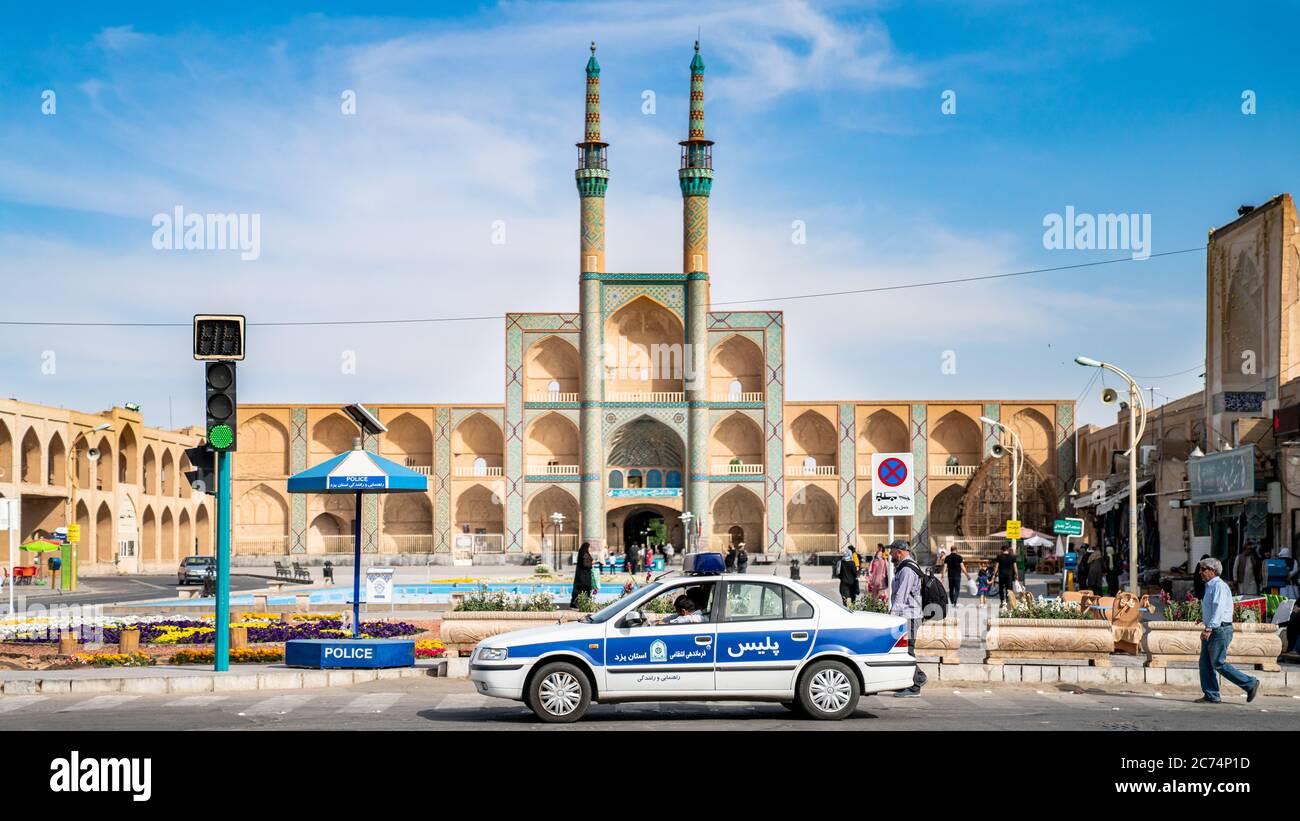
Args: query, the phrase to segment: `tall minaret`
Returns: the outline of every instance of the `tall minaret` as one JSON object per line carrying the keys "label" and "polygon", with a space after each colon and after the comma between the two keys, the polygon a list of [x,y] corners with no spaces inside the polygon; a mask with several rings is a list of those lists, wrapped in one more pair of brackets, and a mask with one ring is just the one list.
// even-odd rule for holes
{"label": "tall minaret", "polygon": [[687,348],[686,396],[688,403],[689,473],[686,506],[695,515],[705,540],[712,526],[708,522],[708,420],[707,319],[709,308],[708,259],[708,206],[713,176],[711,153],[713,143],[704,136],[704,66],[697,39],[691,64],[690,109],[688,139],[682,142],[679,182],[683,200],[683,269],[687,277],[687,312],[685,332]]}
{"label": "tall minaret", "polygon": [[602,399],[602,355],[600,319],[600,278],[605,270],[605,195],[608,182],[607,143],[601,141],[599,83],[600,67],[595,57],[596,45],[591,43],[591,56],[586,67],[586,107],[584,140],[579,143],[579,165],[574,174],[580,198],[580,340],[582,368],[580,383],[580,417],[582,436],[580,463],[581,538],[598,551],[604,544],[603,465],[600,406]]}

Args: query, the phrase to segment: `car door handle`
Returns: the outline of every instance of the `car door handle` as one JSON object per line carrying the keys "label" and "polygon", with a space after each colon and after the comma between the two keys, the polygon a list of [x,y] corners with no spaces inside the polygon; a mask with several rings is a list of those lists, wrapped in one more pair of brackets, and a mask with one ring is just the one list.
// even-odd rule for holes
{"label": "car door handle", "polygon": [[792,640],[797,641],[806,641],[809,637],[809,633],[800,631],[802,632],[792,632],[790,636]]}
{"label": "car door handle", "polygon": [[695,636],[694,639],[696,644],[703,645],[707,645],[711,644],[713,640],[712,636]]}

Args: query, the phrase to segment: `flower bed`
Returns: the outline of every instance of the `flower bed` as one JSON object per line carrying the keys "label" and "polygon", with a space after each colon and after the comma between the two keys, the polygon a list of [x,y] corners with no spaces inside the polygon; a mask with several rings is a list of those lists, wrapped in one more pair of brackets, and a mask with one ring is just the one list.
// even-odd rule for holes
{"label": "flower bed", "polygon": [[[179,619],[157,620],[131,618],[118,620],[100,620],[68,625],[56,625],[37,621],[9,626],[0,636],[0,640],[17,645],[57,645],[59,631],[77,634],[79,644],[117,644],[124,629],[140,630],[140,645],[209,645],[214,643],[216,631],[212,619]],[[320,614],[320,618],[284,620],[267,618],[244,619],[231,622],[231,627],[247,627],[249,643],[282,643],[289,640],[329,638],[352,635],[334,614]],[[362,636],[366,638],[390,638],[414,635],[423,631],[409,622],[374,621],[361,623]],[[267,616],[271,614],[240,614],[244,616]]]}
{"label": "flower bed", "polygon": [[492,636],[507,632],[551,625],[578,620],[586,615],[578,611],[567,610],[546,612],[526,611],[450,611],[444,614],[441,626],[441,636],[450,652],[467,653],[479,642]]}
{"label": "flower bed", "polygon": [[68,668],[101,667],[139,667],[152,666],[156,663],[154,659],[143,653],[122,653],[98,652],[96,653],[77,653],[68,657],[59,657],[57,662],[51,665],[51,669]]}
{"label": "flower bed", "polygon": [[416,642],[415,651],[416,658],[438,658],[443,657],[446,653],[446,649],[443,641],[433,640],[422,640]]}
{"label": "flower bed", "polygon": [[[284,661],[284,650],[280,648],[240,648],[229,650],[229,662],[236,664],[275,663]],[[215,660],[215,649],[184,649],[179,651],[169,659],[169,663],[178,665],[195,664],[213,664]]]}

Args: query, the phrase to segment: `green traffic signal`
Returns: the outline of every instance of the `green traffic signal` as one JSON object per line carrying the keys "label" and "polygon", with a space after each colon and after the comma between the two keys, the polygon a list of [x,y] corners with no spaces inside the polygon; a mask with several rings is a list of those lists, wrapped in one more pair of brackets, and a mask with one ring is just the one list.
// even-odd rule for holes
{"label": "green traffic signal", "polygon": [[211,426],[208,431],[208,442],[211,447],[217,450],[224,450],[230,447],[233,442],[233,432],[230,426],[225,424]]}

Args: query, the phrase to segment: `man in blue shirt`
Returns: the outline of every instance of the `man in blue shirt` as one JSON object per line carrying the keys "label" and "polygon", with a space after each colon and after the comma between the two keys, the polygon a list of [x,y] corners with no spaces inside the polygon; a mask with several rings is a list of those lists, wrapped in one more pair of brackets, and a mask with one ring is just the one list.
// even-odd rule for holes
{"label": "man in blue shirt", "polygon": [[1215,558],[1206,558],[1198,565],[1198,574],[1206,584],[1201,610],[1204,627],[1199,663],[1201,688],[1204,694],[1197,703],[1221,703],[1218,674],[1245,690],[1248,704],[1258,695],[1260,684],[1258,679],[1246,675],[1227,663],[1227,652],[1233,636],[1233,601],[1231,589],[1220,577],[1223,565]]}

